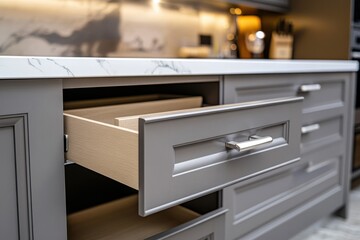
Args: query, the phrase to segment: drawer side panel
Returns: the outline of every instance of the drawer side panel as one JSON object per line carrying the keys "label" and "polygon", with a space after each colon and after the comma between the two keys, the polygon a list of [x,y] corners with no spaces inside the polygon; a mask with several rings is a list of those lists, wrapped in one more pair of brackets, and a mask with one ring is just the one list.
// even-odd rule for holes
{"label": "drawer side panel", "polygon": [[83,118],[64,113],[65,132],[69,137],[69,149],[66,155],[67,159],[92,170],[118,181],[135,189],[138,189],[138,134],[135,132]]}

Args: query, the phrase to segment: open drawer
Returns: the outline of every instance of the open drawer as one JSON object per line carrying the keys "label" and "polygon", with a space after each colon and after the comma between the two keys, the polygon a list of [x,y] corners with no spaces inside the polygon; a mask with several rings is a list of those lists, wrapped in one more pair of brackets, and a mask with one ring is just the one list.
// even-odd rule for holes
{"label": "open drawer", "polygon": [[140,217],[137,213],[137,196],[130,196],[75,213],[68,216],[68,236],[69,240],[95,240],[108,239],[106,240],[130,239],[134,240],[153,239],[181,240],[183,239],[206,240],[224,240],[225,218],[226,210],[218,209],[203,215],[199,214],[181,206],[177,206],[152,215],[147,217]]}
{"label": "open drawer", "polygon": [[220,189],[243,179],[251,177],[294,162],[299,160],[300,122],[300,117],[302,98],[286,98],[236,104],[191,109],[139,116],[136,120],[139,124],[129,128],[115,126],[117,115],[109,112],[107,107],[99,107],[94,110],[101,116],[107,115],[111,120],[98,121],[86,116],[83,111],[70,110],[64,113],[65,132],[69,137],[69,145],[66,157],[70,160],[131,187],[139,190],[139,214],[145,216]]}

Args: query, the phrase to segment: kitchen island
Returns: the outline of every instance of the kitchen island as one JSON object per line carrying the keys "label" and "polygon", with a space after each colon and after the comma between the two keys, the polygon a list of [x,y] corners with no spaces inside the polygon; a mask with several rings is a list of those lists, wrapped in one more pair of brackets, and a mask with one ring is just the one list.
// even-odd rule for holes
{"label": "kitchen island", "polygon": [[[122,208],[121,199],[66,215],[64,161],[68,160],[109,178],[136,191],[135,206],[139,219],[158,219],[145,224],[155,224],[147,237],[173,239],[287,239],[321,218],[333,213],[346,217],[352,145],[356,62],[347,61],[263,60],[141,59],[26,57],[25,57],[0,57],[0,137],[1,143],[0,191],[7,194],[1,206],[0,225],[1,237],[27,239],[67,239],[79,239],[87,233],[79,231],[97,214],[102,217],[95,227],[107,223],[105,209]],[[211,210],[203,212],[194,207],[188,209],[179,205],[193,201],[206,201],[206,196],[216,194],[216,202]],[[178,101],[182,104],[195,96],[203,100],[195,106],[185,106],[155,111],[147,110],[168,106]],[[176,226],[158,227],[171,212],[182,216]],[[114,229],[107,224],[102,230],[92,229],[92,236],[112,236]],[[119,109],[124,109],[129,115],[119,115]],[[126,118],[119,126],[119,117]],[[120,209],[115,219],[122,216]]]}

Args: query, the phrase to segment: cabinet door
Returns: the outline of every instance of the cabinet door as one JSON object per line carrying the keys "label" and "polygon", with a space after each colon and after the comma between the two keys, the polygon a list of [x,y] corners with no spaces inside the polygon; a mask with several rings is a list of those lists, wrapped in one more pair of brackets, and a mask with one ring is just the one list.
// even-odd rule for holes
{"label": "cabinet door", "polygon": [[64,185],[63,146],[62,107],[62,86],[60,80],[45,80],[5,81],[1,80],[0,85],[0,192],[0,239],[14,240],[18,239],[23,240],[34,239],[38,240],[57,239],[62,240],[66,239],[66,219]]}
{"label": "cabinet door", "polygon": [[[20,117],[18,118],[0,118],[0,150],[1,154],[0,163],[0,190],[1,194],[0,207],[0,238],[7,239],[19,239],[20,235],[28,239],[29,233],[27,222],[28,219],[27,212],[17,208],[20,196],[27,198],[26,187],[20,179],[17,179],[17,168],[23,168],[24,162],[16,161],[17,158],[24,159],[23,145],[21,145],[21,140],[24,140],[22,131],[21,130],[21,126],[23,122]],[[18,214],[25,214],[24,218],[20,218]],[[19,205],[19,207],[26,207],[26,201],[24,206]],[[19,188],[17,189],[18,180],[19,180]],[[20,125],[16,123],[20,121]],[[19,138],[14,137],[18,135]],[[20,219],[23,222],[19,222]]]}

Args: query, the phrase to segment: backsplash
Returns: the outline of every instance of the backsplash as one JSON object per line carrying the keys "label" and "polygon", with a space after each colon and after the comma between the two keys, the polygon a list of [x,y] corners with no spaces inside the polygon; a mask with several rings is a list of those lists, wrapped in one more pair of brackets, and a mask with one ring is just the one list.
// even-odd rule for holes
{"label": "backsplash", "polygon": [[212,39],[211,57],[221,57],[227,43],[226,38],[230,25],[230,17],[227,13],[198,10],[190,6],[164,5],[158,0],[147,1],[149,2],[101,0],[0,0],[0,55],[68,56],[92,56],[115,57],[178,57],[179,47],[199,46],[199,34],[211,35]]}

